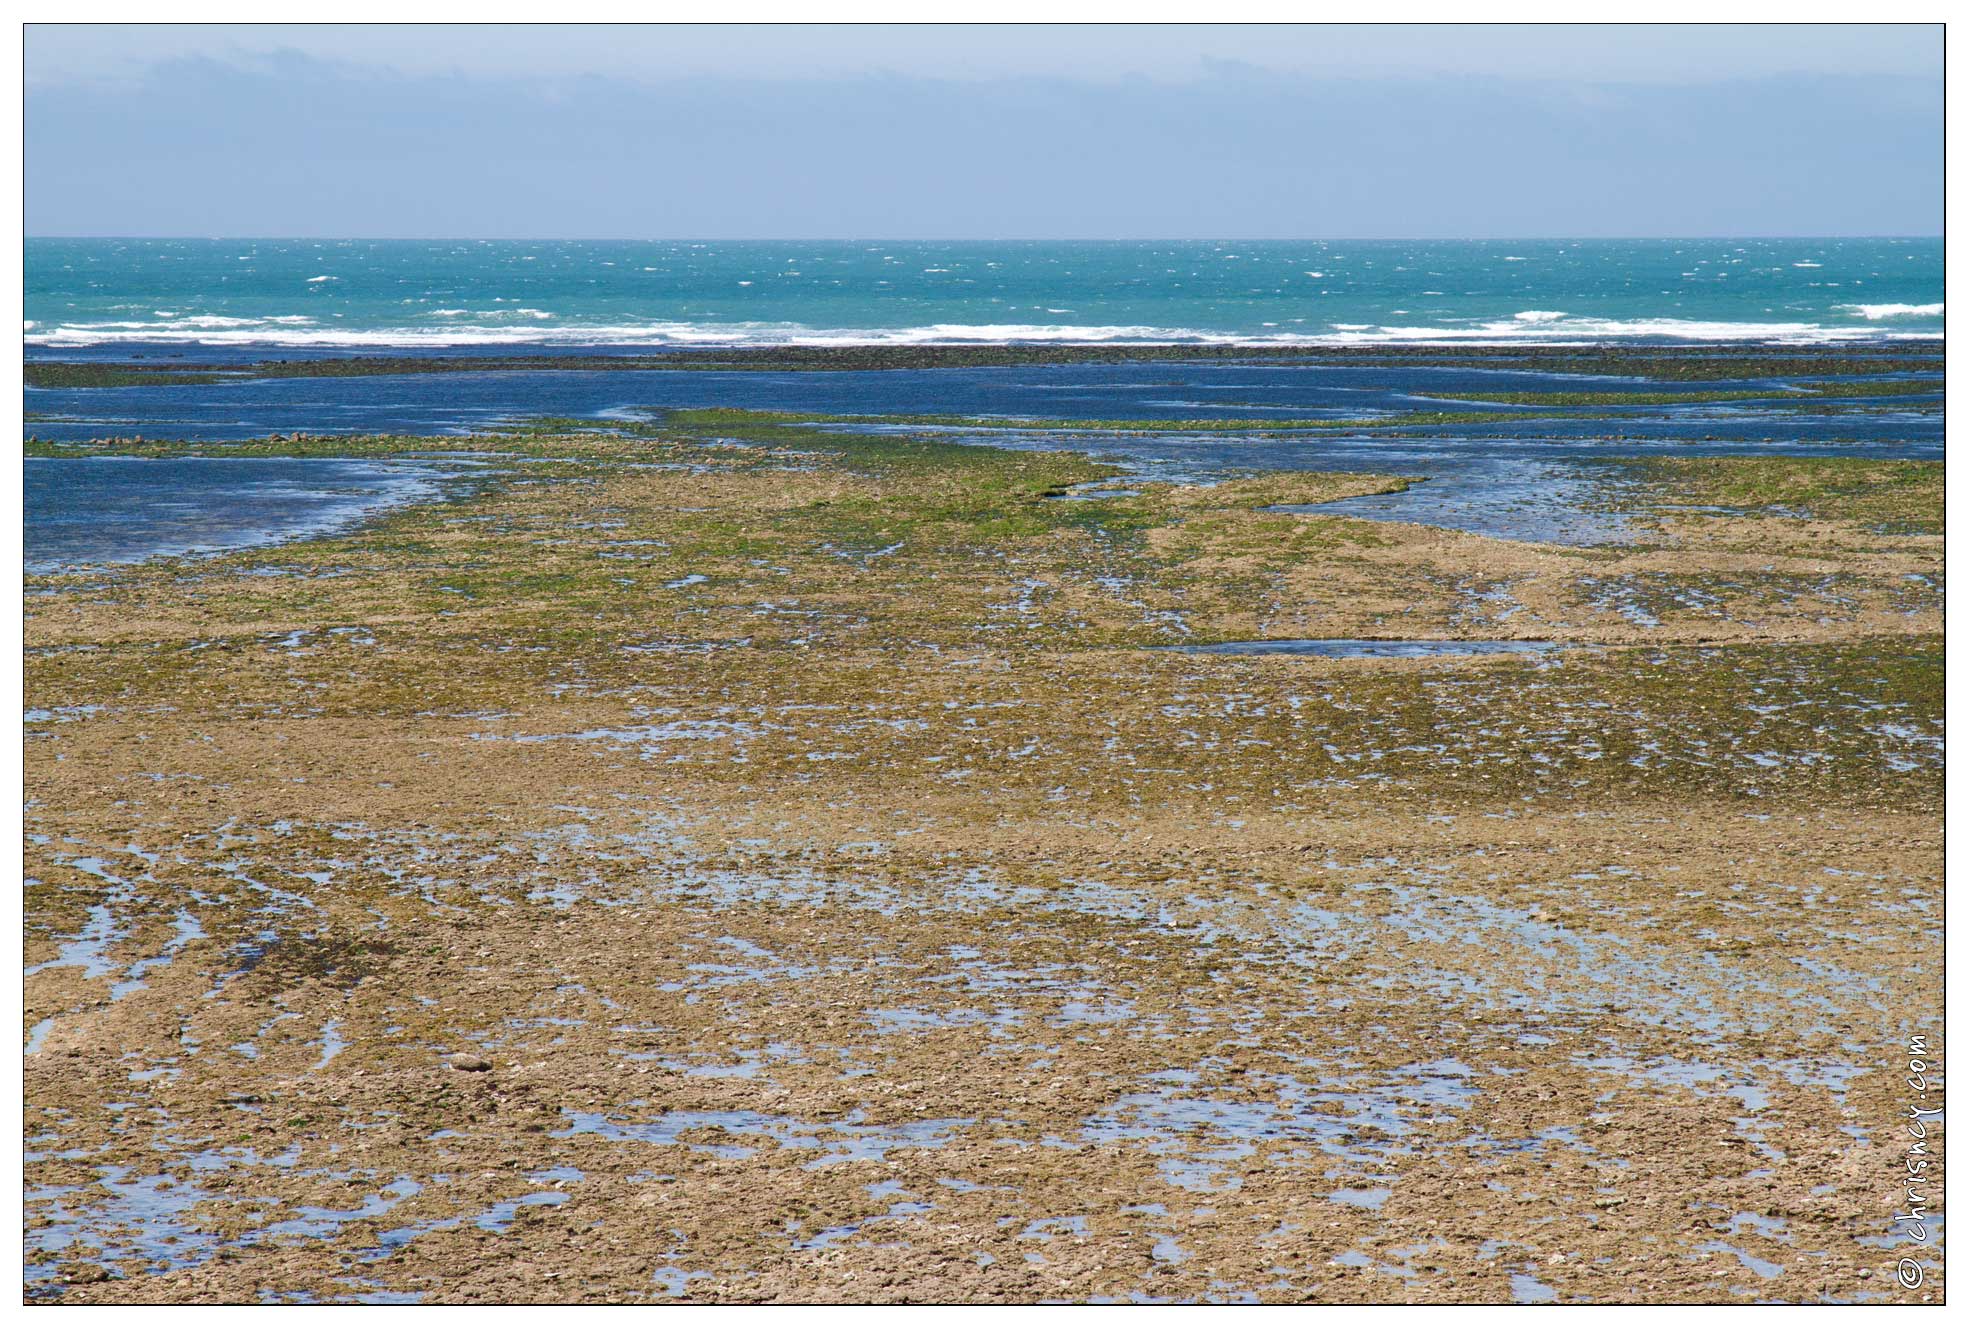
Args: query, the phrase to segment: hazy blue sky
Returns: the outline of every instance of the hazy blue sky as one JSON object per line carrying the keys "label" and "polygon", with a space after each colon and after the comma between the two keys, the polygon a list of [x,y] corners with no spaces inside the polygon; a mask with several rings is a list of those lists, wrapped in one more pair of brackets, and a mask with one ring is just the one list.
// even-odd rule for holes
{"label": "hazy blue sky", "polygon": [[1942,200],[1941,36],[1939,27],[658,28],[30,27],[27,33],[26,215],[30,234],[712,237],[1446,236],[1940,233]]}

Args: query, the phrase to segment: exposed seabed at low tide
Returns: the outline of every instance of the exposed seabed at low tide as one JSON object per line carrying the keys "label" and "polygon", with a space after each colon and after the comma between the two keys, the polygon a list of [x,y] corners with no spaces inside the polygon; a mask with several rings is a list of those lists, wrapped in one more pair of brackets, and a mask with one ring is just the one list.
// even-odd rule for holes
{"label": "exposed seabed at low tide", "polygon": [[[1940,1220],[1910,1236],[1878,1202],[1907,1088],[1893,1069],[1939,982],[1944,731],[1941,467],[1906,464],[1929,440],[1738,442],[1026,428],[856,438],[803,417],[625,408],[462,445],[498,478],[328,541],[28,579],[25,721],[25,1295],[58,1302],[265,1301],[1810,1301],[1897,1300],[1896,1260],[1928,1260],[1940,1298]],[[1539,533],[1600,503],[1630,514],[1649,538],[1582,548]],[[1517,543],[1395,523],[1430,510]],[[1668,461],[1601,473],[1593,461],[1627,453]]]}
{"label": "exposed seabed at low tide", "polygon": [[1565,648],[1560,642],[1533,640],[1295,639],[1241,641],[1177,646],[1166,649],[1197,655],[1290,655],[1332,658],[1362,658],[1371,657],[1410,658],[1497,654],[1541,655]]}

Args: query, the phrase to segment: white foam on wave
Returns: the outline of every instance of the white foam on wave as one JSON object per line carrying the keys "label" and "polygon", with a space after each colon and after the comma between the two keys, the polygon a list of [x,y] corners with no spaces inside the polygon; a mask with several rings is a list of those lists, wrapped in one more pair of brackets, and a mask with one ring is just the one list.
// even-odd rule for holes
{"label": "white foam on wave", "polygon": [[1945,308],[1943,301],[1925,304],[1885,303],[1881,304],[1852,304],[1835,306],[1838,311],[1849,311],[1869,320],[1878,320],[1903,317],[1941,317]]}
{"label": "white foam on wave", "polygon": [[[1231,342],[1250,339],[1248,335],[1148,326],[1099,326],[1019,324],[937,324],[915,327],[869,329],[817,329],[798,324],[661,322],[641,324],[541,324],[555,316],[543,310],[474,311],[475,317],[502,322],[439,326],[357,329],[313,326],[302,328],[277,325],[274,319],[186,319],[152,323],[129,321],[58,325],[27,337],[31,343],[50,346],[143,341],[225,344],[267,343],[299,346],[524,344],[537,343],[682,345],[712,344],[829,345],[1082,341],[1145,342]],[[527,320],[516,327],[504,320]]]}
{"label": "white foam on wave", "polygon": [[[192,315],[153,321],[123,320],[59,325],[39,338],[29,337],[30,342],[44,343],[87,344],[94,341],[127,341],[131,340],[188,341],[204,340],[214,335],[243,330],[275,341],[285,334],[282,330],[313,326],[316,320],[304,315],[281,315],[255,318],[214,315]],[[31,330],[41,326],[29,320],[27,327]]]}
{"label": "white foam on wave", "polygon": [[1883,337],[1937,338],[1942,334],[1845,326],[1833,327],[1811,322],[1729,322],[1672,318],[1610,319],[1565,316],[1530,321],[1514,316],[1511,320],[1475,321],[1450,327],[1418,326],[1383,326],[1364,332],[1343,334],[1326,340],[1357,343],[1403,343],[1508,342],[1575,343],[1633,339],[1705,342],[1764,341],[1797,344],[1864,340]]}
{"label": "white foam on wave", "polygon": [[1014,324],[941,324],[869,329],[824,329],[789,323],[699,323],[675,321],[625,324],[554,323],[551,312],[527,308],[472,312],[471,322],[453,322],[467,311],[432,311],[444,324],[357,329],[319,325],[298,314],[249,319],[205,314],[156,322],[124,321],[25,326],[24,341],[33,345],[64,347],[126,342],[309,346],[618,345],[771,345],[822,346],[1089,342],[1127,344],[1161,343],[1301,345],[1495,343],[1508,342],[1560,344],[1632,339],[1705,342],[1756,341],[1807,343],[1942,335],[1890,322],[1898,316],[1940,316],[1941,304],[1908,306],[1854,306],[1862,321],[1834,326],[1811,322],[1733,322],[1662,318],[1621,320],[1572,316],[1559,311],[1527,310],[1500,319],[1457,321],[1449,325],[1329,324],[1327,331],[1235,331],[1137,325]]}

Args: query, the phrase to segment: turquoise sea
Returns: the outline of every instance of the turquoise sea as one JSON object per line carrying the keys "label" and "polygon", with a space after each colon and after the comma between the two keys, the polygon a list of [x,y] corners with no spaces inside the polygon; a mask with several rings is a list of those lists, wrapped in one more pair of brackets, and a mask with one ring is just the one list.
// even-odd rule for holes
{"label": "turquoise sea", "polygon": [[1206,242],[682,242],[30,239],[26,244],[25,341],[48,348],[124,343],[275,344],[293,346],[802,343],[998,341],[1560,342],[1616,339],[1830,341],[1943,334],[1943,242],[1930,238],[1824,239]]}

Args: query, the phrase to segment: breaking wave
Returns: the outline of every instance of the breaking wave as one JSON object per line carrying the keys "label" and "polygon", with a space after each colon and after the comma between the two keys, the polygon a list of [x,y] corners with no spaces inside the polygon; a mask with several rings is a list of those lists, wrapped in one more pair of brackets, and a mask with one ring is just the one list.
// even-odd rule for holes
{"label": "breaking wave", "polygon": [[1945,304],[1940,302],[1925,304],[1886,303],[1882,304],[1853,304],[1836,306],[1836,310],[1853,312],[1866,319],[1876,321],[1885,319],[1906,317],[1939,318],[1944,314]]}
{"label": "breaking wave", "polygon": [[24,341],[32,346],[69,347],[138,342],[309,347],[519,346],[532,344],[686,346],[747,345],[821,346],[1080,342],[1310,345],[1486,343],[1510,342],[1555,344],[1627,340],[1810,343],[1910,337],[1939,338],[1941,330],[1907,326],[1907,320],[1940,320],[1944,306],[1939,304],[1840,305],[1861,321],[1854,323],[1708,321],[1670,318],[1614,319],[1575,316],[1556,310],[1525,310],[1497,319],[1445,320],[1437,324],[1308,323],[1285,331],[1274,326],[1255,331],[1160,326],[1005,323],[940,323],[890,328],[819,328],[796,323],[666,321],[619,323],[563,321],[547,310],[524,307],[501,311],[450,309],[433,310],[434,323],[361,329],[322,323],[304,314],[253,318],[198,314],[151,321],[24,322]]}

